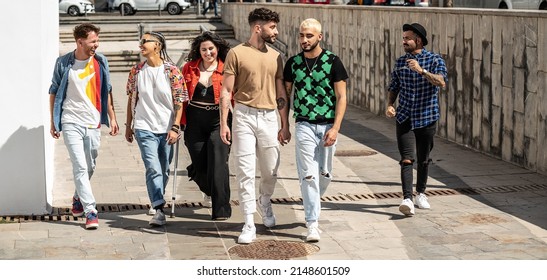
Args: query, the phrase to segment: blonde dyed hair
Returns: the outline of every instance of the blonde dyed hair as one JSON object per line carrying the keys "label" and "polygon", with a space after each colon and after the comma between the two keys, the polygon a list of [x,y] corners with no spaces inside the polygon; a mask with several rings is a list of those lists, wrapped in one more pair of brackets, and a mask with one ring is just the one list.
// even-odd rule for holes
{"label": "blonde dyed hair", "polygon": [[306,19],[301,23],[300,28],[301,30],[307,28],[313,28],[319,33],[323,32],[322,31],[322,28],[321,23],[317,20],[313,18],[310,18]]}

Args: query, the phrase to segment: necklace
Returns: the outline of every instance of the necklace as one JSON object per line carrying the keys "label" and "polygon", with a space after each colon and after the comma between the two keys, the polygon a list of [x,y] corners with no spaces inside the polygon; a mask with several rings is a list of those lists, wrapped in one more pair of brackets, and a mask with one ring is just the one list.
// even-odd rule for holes
{"label": "necklace", "polygon": [[262,50],[256,47],[250,43],[250,40],[248,40],[247,43],[250,47],[254,49],[262,52]]}
{"label": "necklace", "polygon": [[217,70],[218,64],[218,62],[206,69],[204,65],[203,60],[201,63],[201,67],[203,68],[205,72],[215,72],[213,71]]}
{"label": "necklace", "polygon": [[307,68],[309,71],[309,75],[312,76],[312,71],[314,68],[320,55],[318,55],[315,59],[313,64],[311,68],[309,66],[307,61],[309,60],[304,56],[304,60]]}

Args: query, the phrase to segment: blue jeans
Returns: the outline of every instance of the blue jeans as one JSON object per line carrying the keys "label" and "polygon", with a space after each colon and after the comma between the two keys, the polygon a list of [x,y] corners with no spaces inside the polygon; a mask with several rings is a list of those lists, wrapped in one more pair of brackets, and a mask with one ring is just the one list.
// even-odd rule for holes
{"label": "blue jeans", "polygon": [[217,0],[212,0],[214,1],[209,1],[209,2],[206,8],[205,6],[206,2],[204,2],[203,6],[204,10],[203,10],[202,14],[205,15],[209,9],[213,8],[214,10],[214,15],[217,16],[218,16],[217,7]]}
{"label": "blue jeans", "polygon": [[320,198],[325,192],[332,179],[332,162],[336,144],[329,147],[324,147],[324,137],[327,131],[332,128],[332,124],[311,124],[304,121],[295,123],[295,133],[296,141],[295,145],[296,151],[296,161],[305,214],[305,220],[308,222],[318,221],[320,215],[321,207]]}
{"label": "blue jeans", "polygon": [[96,206],[96,202],[92,192],[90,181],[95,169],[100,143],[100,129],[94,128],[88,128],[78,125],[70,123],[63,123],[63,138],[70,157],[73,169],[73,176],[75,184],[75,192],[74,197],[79,198],[83,206],[85,215],[91,212],[97,213]]}
{"label": "blue jeans", "polygon": [[145,166],[146,174],[146,184],[148,193],[152,208],[160,208],[166,203],[164,196],[169,177],[169,166],[172,159],[173,146],[167,143],[167,133],[158,134],[145,130],[136,129],[134,133],[141,152],[141,156]]}

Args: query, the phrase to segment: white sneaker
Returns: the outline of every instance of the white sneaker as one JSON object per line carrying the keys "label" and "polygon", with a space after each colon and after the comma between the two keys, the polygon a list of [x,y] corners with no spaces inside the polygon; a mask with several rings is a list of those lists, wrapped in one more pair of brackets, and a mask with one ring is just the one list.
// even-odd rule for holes
{"label": "white sneaker", "polygon": [[148,212],[149,213],[147,214],[152,216],[156,214],[156,209],[152,208],[150,208]]}
{"label": "white sneaker", "polygon": [[256,227],[252,226],[254,225],[245,224],[240,235],[238,239],[238,243],[241,244],[247,244],[251,243],[255,238],[256,240]]}
{"label": "white sneaker", "polygon": [[428,202],[427,196],[423,193],[418,193],[417,197],[416,198],[416,204],[418,208],[425,209],[430,209],[430,205]]}
{"label": "white sneaker", "polygon": [[320,231],[318,227],[318,223],[317,222],[313,222],[311,223],[307,223],[308,230],[306,238],[306,242],[318,242],[320,239]]}
{"label": "white sneaker", "polygon": [[275,215],[273,213],[271,202],[268,200],[267,204],[265,205],[262,204],[262,197],[259,197],[258,202],[258,208],[262,217],[263,225],[269,228],[274,227],[276,223]]}
{"label": "white sneaker", "polygon": [[205,206],[210,208],[212,207],[212,203],[211,196],[205,195],[204,196],[204,202]]}
{"label": "white sneaker", "polygon": [[411,199],[404,199],[400,205],[399,207],[399,211],[403,213],[404,215],[409,216],[413,216],[414,214],[414,205]]}
{"label": "white sneaker", "polygon": [[166,224],[166,220],[165,215],[163,211],[156,211],[156,212],[151,220],[150,219],[149,225],[154,226],[162,226]]}

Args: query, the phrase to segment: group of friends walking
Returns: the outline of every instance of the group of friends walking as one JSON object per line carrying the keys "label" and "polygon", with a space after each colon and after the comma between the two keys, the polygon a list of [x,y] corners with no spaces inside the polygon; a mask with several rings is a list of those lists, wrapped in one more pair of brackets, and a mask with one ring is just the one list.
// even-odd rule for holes
{"label": "group of friends walking", "polygon": [[[244,221],[238,243],[247,244],[256,239],[255,212],[260,212],[264,226],[271,228],[277,224],[271,201],[274,193],[280,161],[280,147],[290,142],[289,111],[293,110],[295,121],[294,135],[297,171],[304,207],[307,243],[320,241],[321,199],[333,177],[332,163],[346,108],[346,82],[349,77],[340,57],[321,46],[323,36],[321,23],[312,17],[302,21],[299,28],[299,42],[302,51],[284,62],[281,54],[268,45],[275,42],[278,34],[279,13],[266,8],[257,8],[249,13],[250,36],[246,41],[232,48],[227,42],[214,33],[205,31],[194,39],[184,65],[180,70],[168,56],[165,36],[158,32],[145,32],[140,39],[139,46],[144,60],[131,68],[127,83],[127,112],[125,122],[125,139],[130,143],[137,142],[145,168],[145,180],[150,203],[151,226],[162,226],[166,224],[164,196],[169,177],[169,167],[174,154],[173,144],[183,140],[192,161],[187,167],[189,179],[195,182],[211,206],[211,219],[226,220],[232,216],[228,159],[233,159],[239,201]],[[72,162],[75,190],[72,201],[72,215],[86,217],[86,229],[98,229],[98,213],[90,182],[99,150],[101,125],[109,126],[111,135],[116,136],[120,130],[112,100],[112,90],[107,59],[98,52],[100,28],[85,22],[74,28],[75,50],[57,59],[50,88],[51,136],[58,140],[61,132]],[[414,216],[413,163],[417,157],[416,205],[421,208],[430,208],[425,192],[428,175],[429,154],[433,147],[433,140],[439,115],[438,96],[440,88],[445,87],[447,70],[442,57],[423,48],[428,44],[426,30],[418,23],[403,25],[403,47],[406,53],[396,61],[389,84],[386,116],[396,118],[396,134],[400,153],[401,179],[404,199],[398,209],[406,216]],[[260,171],[259,182],[255,182],[258,167]]]}

